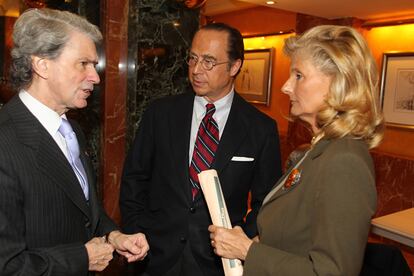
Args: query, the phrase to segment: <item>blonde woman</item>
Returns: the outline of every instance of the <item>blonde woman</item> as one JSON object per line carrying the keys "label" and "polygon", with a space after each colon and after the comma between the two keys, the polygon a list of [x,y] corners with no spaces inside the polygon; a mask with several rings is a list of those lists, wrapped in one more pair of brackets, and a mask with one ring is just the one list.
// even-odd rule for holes
{"label": "blonde woman", "polygon": [[344,275],[349,276],[358,275],[361,269],[371,218],[376,208],[376,194],[374,168],[369,149],[378,145],[382,139],[383,121],[375,97],[377,91],[378,77],[376,66],[371,54],[362,36],[353,28],[341,26],[319,26],[311,29],[302,35],[289,38],[285,41],[284,51],[291,59],[290,76],[281,90],[291,98],[291,115],[309,125],[314,135],[310,150],[295,164],[282,177],[265,199],[257,219],[259,236],[253,240],[248,238],[239,227],[229,230],[213,226],[209,226],[211,242],[216,254],[224,257],[244,260],[244,275],[301,275]]}

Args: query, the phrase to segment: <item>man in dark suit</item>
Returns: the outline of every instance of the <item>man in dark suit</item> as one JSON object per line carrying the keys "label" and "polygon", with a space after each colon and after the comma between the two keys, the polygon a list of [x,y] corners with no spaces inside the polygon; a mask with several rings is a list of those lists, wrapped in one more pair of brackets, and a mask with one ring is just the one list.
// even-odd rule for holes
{"label": "man in dark suit", "polygon": [[[232,224],[239,225],[252,237],[256,235],[256,216],[263,199],[281,174],[278,132],[275,121],[268,117],[246,102],[234,91],[234,80],[242,65],[244,56],[243,40],[239,31],[224,24],[215,23],[204,26],[195,34],[187,61],[189,68],[189,78],[194,92],[162,99],[149,106],[142,119],[133,144],[125,162],[120,197],[120,205],[124,229],[128,234],[138,231],[146,234],[151,248],[146,263],[139,270],[144,275],[169,275],[191,276],[206,275],[210,276],[223,275],[221,260],[213,252],[209,239],[208,227],[211,221],[202,192],[198,188],[197,172],[203,170],[201,162],[205,163],[207,168],[217,169]],[[203,136],[212,124],[215,131],[207,131],[210,138]],[[248,196],[250,191],[251,196],[250,205],[252,210],[248,211]],[[208,144],[209,148],[203,151],[201,143]],[[211,157],[200,158],[204,153]],[[213,112],[212,118],[207,115]]]}
{"label": "man in dark suit", "polygon": [[130,261],[142,259],[148,250],[148,245],[144,234],[123,235],[106,214],[98,201],[95,190],[95,179],[91,165],[85,153],[85,139],[78,125],[68,120],[65,114],[69,109],[84,108],[87,104],[86,100],[99,80],[95,67],[98,59],[95,44],[101,40],[102,36],[97,27],[80,17],[71,13],[47,9],[33,9],[22,14],[14,26],[11,77],[12,83],[19,93],[12,98],[0,111],[0,275],[87,275],[94,271],[101,271],[109,264],[114,249]]}

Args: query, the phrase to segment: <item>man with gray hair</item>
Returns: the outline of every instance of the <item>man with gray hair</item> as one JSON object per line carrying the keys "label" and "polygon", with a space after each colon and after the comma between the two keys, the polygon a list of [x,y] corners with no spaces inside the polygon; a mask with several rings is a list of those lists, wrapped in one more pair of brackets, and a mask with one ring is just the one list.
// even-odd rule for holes
{"label": "man with gray hair", "polygon": [[130,262],[144,259],[148,250],[148,244],[143,233],[127,235],[120,232],[117,227],[105,213],[98,200],[95,189],[95,180],[92,167],[85,153],[85,139],[79,125],[67,118],[65,114],[69,109],[84,108],[95,84],[100,82],[95,66],[98,62],[95,44],[102,40],[102,36],[98,28],[79,16],[68,12],[46,9],[32,9],[23,13],[15,23],[13,35],[11,82],[18,93],[0,110],[0,275],[87,275],[106,268],[115,250]]}

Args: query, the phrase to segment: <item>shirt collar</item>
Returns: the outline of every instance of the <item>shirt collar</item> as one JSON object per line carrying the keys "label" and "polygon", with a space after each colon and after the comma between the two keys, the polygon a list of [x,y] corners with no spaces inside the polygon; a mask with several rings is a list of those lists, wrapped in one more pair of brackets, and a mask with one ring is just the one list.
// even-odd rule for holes
{"label": "shirt collar", "polygon": [[21,90],[19,93],[19,97],[32,114],[39,120],[42,125],[48,132],[52,137],[56,134],[61,124],[62,117],[66,119],[66,115],[59,116],[59,114],[42,103],[25,90]]}
{"label": "shirt collar", "polygon": [[[215,114],[216,115],[230,109],[234,96],[234,85],[231,90],[227,95],[220,99],[212,103],[214,104],[216,109]],[[196,94],[194,104],[196,105],[194,109],[195,109],[197,119],[200,120],[203,118],[206,112],[206,108],[205,106],[209,103],[204,97],[198,96]]]}

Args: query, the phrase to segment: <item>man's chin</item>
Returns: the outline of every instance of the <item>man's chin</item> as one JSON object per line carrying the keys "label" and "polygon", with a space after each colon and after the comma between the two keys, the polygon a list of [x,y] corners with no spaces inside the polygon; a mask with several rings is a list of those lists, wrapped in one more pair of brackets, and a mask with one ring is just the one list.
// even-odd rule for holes
{"label": "man's chin", "polygon": [[84,99],[80,100],[78,100],[74,105],[74,109],[81,109],[87,107],[88,101],[87,103],[87,98]]}
{"label": "man's chin", "polygon": [[194,89],[194,86],[193,89],[194,93],[198,96],[205,96],[207,93],[208,92],[202,89]]}

